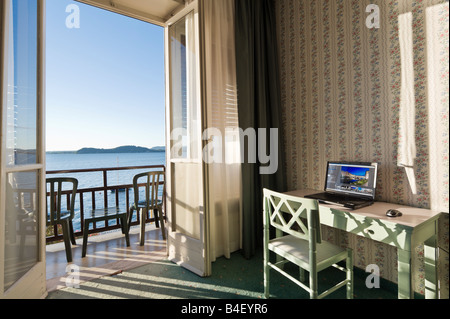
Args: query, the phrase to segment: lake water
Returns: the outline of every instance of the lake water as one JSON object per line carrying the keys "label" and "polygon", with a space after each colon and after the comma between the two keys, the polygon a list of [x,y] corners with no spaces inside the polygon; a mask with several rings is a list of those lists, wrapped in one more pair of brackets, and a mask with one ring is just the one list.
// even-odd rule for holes
{"label": "lake water", "polygon": [[[131,153],[109,154],[47,154],[46,159],[46,171],[85,169],[111,168],[135,166],[165,165],[165,152],[156,152],[154,153]],[[103,185],[103,179],[102,172],[84,173],[62,174],[57,175],[51,174],[46,177],[72,176],[78,179],[79,183],[78,188],[86,188],[99,187]],[[108,185],[131,184],[133,176],[138,173],[147,170],[113,171],[108,173]]]}
{"label": "lake water", "polygon": [[[91,169],[157,165],[165,165],[165,152],[156,152],[152,153],[129,153],[107,154],[47,154],[46,159],[46,171],[72,170],[79,169]],[[56,177],[74,177],[79,181],[78,189],[90,188],[103,186],[103,176],[102,172],[91,172],[87,173],[53,174],[47,174],[47,178]],[[107,173],[108,186],[128,184],[132,184],[133,176],[141,172],[149,171],[147,169],[112,171]],[[79,198],[77,198],[75,206],[75,217],[73,221],[75,231],[81,230],[81,220],[79,210]],[[95,204],[98,209],[104,206],[104,196],[103,192],[97,192]],[[87,212],[92,206],[91,196],[87,196],[83,197],[84,209]],[[119,207],[126,208],[125,192],[119,192]],[[109,191],[108,196],[108,204],[115,207],[115,194]],[[130,201],[133,202],[133,193],[130,189]],[[99,222],[98,227],[102,226]]]}

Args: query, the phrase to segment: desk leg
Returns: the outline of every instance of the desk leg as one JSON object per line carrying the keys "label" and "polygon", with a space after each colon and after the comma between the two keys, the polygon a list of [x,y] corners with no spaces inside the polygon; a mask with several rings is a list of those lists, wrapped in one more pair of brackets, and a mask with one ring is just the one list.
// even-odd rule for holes
{"label": "desk leg", "polygon": [[398,249],[398,299],[413,299],[414,295],[413,294],[412,284],[411,269],[411,252],[409,251]]}
{"label": "desk leg", "polygon": [[437,239],[436,235],[434,235],[424,243],[425,270],[425,299],[437,299],[438,295],[437,282],[438,284],[437,273],[436,269],[437,267]]}

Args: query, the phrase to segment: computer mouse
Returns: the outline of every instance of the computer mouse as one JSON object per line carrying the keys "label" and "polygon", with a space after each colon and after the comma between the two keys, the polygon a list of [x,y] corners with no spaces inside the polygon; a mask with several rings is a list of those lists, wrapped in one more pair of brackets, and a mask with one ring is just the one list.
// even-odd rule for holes
{"label": "computer mouse", "polygon": [[402,216],[402,213],[399,211],[395,209],[391,209],[386,212],[386,216],[391,217],[398,217]]}

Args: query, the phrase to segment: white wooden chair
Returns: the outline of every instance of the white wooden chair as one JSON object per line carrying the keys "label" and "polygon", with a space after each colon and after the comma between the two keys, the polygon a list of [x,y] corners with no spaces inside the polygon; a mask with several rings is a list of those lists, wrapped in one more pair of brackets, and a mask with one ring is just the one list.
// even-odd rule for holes
{"label": "white wooden chair", "polygon": [[[296,197],[264,189],[264,289],[265,297],[269,299],[270,275],[270,269],[276,270],[310,293],[310,299],[320,299],[342,287],[346,287],[348,300],[353,298],[353,262],[351,249],[344,249],[321,239],[319,208],[317,200]],[[320,294],[318,292],[318,273],[331,265],[346,273],[346,279]],[[300,267],[300,280],[286,272],[282,266],[288,262],[292,262]],[[269,259],[270,251],[277,255],[276,263],[271,263]],[[276,238],[270,239],[270,227],[274,227],[276,231]],[[309,287],[305,281],[304,270],[309,271]],[[336,263],[346,260],[346,267],[341,267]]]}

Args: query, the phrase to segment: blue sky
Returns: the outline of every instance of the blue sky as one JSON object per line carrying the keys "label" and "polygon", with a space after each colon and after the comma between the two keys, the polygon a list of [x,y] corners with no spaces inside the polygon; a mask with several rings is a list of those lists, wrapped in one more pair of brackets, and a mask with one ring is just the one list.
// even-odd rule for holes
{"label": "blue sky", "polygon": [[[112,148],[123,145],[134,145],[148,147],[164,145],[165,124],[164,47],[164,28],[69,0],[47,0],[46,61],[46,151],[77,150],[84,147]],[[66,7],[71,4],[76,4],[80,10],[80,28],[66,28],[66,18],[71,14],[66,12]]]}

